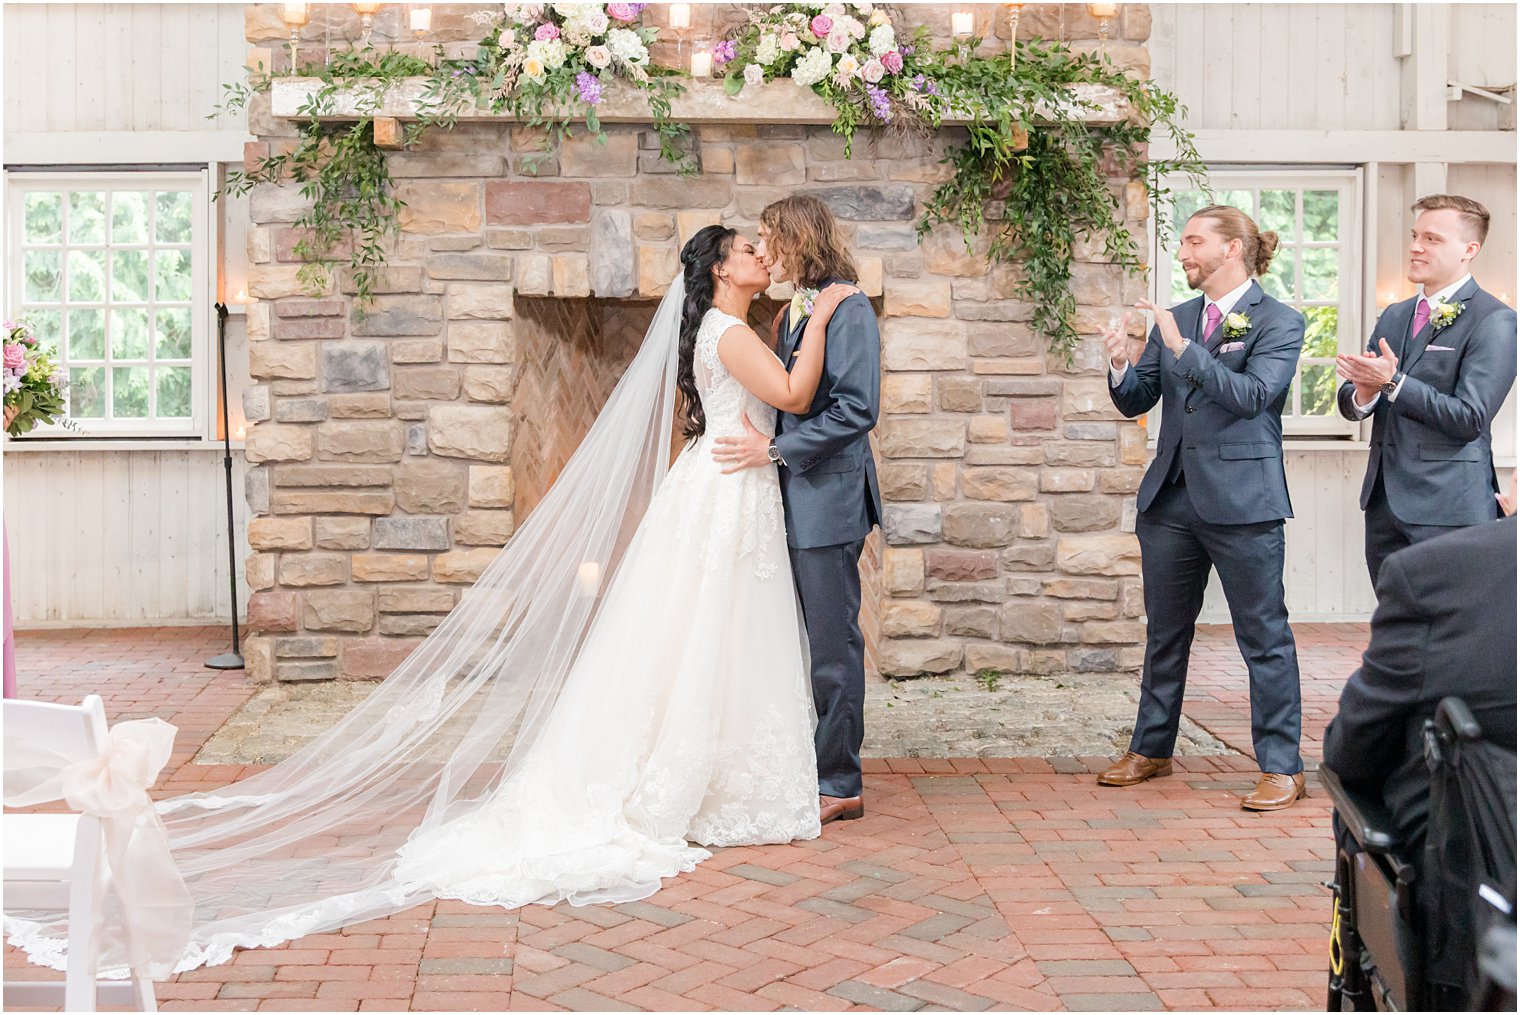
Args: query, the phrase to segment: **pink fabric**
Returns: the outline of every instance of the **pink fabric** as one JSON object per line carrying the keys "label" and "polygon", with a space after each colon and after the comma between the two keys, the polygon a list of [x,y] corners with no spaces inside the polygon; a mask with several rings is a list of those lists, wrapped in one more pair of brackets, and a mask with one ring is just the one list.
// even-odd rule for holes
{"label": "pink fabric", "polygon": [[7,698],[17,697],[15,653],[8,550],[8,537],[0,527],[0,554],[3,554],[3,590],[0,594],[4,598],[3,613],[3,696]]}
{"label": "pink fabric", "polygon": [[1411,338],[1417,336],[1429,321],[1430,317],[1430,308],[1428,303],[1423,297],[1418,301],[1412,324]]}
{"label": "pink fabric", "polygon": [[1206,344],[1209,341],[1218,327],[1222,318],[1222,315],[1217,304],[1210,303],[1206,310],[1206,322],[1203,339]]}

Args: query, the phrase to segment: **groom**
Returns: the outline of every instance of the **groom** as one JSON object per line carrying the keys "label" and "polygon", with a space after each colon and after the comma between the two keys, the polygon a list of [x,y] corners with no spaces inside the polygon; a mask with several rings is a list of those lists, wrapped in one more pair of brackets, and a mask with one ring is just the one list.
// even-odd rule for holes
{"label": "groom", "polygon": [[[866,537],[883,516],[876,473],[868,436],[879,415],[880,341],[875,314],[867,297],[857,292],[838,306],[828,324],[824,372],[812,405],[803,415],[779,413],[774,441],[748,424],[743,438],[717,438],[714,456],[729,471],[770,465],[778,466],[792,568],[809,640],[813,693],[818,719],[815,741],[820,787],[820,821],[863,817],[860,751],[864,729],[864,644],[858,621],[861,597],[858,563]],[[781,199],[761,211],[759,253],[776,283],[793,282],[799,294],[779,319],[777,354],[790,371],[803,335],[812,295],[833,282],[852,282],[859,276],[829,209],[816,197],[801,195]]]}

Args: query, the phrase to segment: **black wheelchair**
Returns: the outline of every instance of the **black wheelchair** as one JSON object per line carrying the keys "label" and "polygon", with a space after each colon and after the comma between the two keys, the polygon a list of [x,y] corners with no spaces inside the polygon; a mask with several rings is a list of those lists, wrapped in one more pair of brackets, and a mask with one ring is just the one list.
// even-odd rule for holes
{"label": "black wheelchair", "polygon": [[[1333,771],[1321,765],[1319,774],[1345,833],[1336,857],[1327,1011],[1515,1010],[1516,806],[1516,754],[1485,741],[1480,727],[1460,698],[1446,698],[1424,728],[1425,756],[1432,777],[1429,827],[1420,868],[1399,853],[1392,818],[1381,797],[1342,783]],[[1417,883],[1416,870],[1423,869],[1424,884]]]}

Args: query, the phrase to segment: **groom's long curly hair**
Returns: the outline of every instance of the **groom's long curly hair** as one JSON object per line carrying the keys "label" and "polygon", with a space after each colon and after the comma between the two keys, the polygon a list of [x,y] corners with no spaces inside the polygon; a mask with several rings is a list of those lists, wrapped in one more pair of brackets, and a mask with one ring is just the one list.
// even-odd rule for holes
{"label": "groom's long curly hair", "polygon": [[682,396],[682,433],[689,440],[700,437],[705,431],[705,414],[696,384],[694,360],[696,339],[706,313],[713,306],[714,294],[713,269],[728,258],[737,233],[734,229],[718,225],[708,225],[694,234],[681,251],[685,291],[679,342],[676,384]]}
{"label": "groom's long curly hair", "polygon": [[818,288],[833,278],[853,282],[859,278],[857,267],[849,252],[845,238],[833,214],[822,200],[812,195],[794,195],[779,200],[765,207],[760,214],[760,223],[768,232],[767,249],[794,268],[797,284],[809,288]]}

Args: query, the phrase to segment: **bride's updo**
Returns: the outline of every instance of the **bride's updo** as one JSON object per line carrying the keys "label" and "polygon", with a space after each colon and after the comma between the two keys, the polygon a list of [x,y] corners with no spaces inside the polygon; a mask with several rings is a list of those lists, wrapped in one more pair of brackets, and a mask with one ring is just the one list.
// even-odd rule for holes
{"label": "bride's updo", "polygon": [[689,439],[699,438],[705,431],[705,415],[696,385],[694,359],[696,338],[707,311],[712,307],[714,298],[714,268],[727,260],[737,233],[734,229],[718,225],[709,225],[698,231],[683,247],[680,256],[683,267],[684,297],[678,355],[677,386],[684,398],[681,412],[683,435]]}

